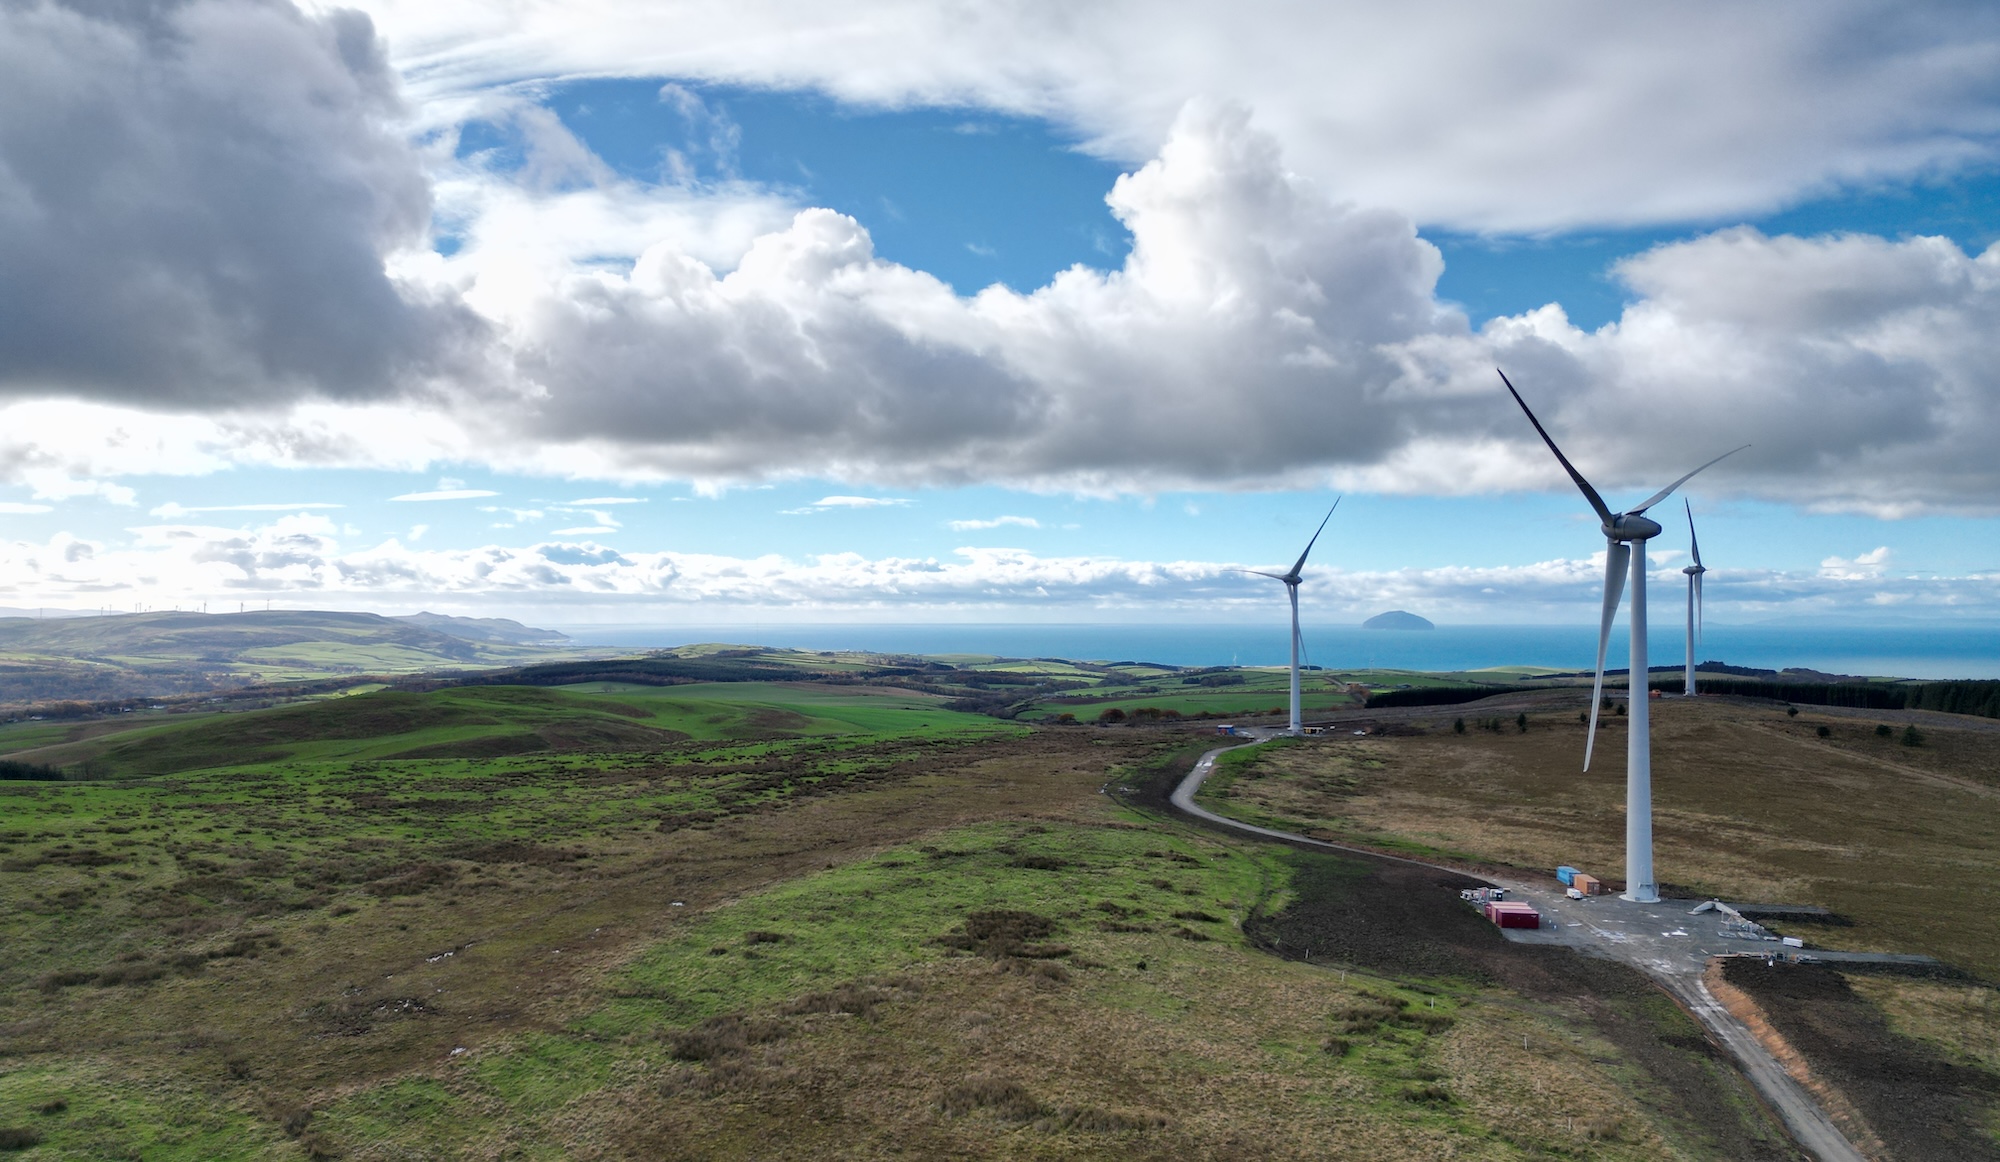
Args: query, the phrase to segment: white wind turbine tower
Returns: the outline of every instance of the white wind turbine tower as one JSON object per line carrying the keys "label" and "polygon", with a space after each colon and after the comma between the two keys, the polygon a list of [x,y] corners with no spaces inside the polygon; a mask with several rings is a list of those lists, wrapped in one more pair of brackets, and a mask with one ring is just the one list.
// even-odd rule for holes
{"label": "white wind turbine tower", "polygon": [[1696,695],[1696,653],[1697,637],[1705,620],[1702,607],[1702,577],[1706,570],[1701,561],[1691,513],[1691,505],[1684,499],[1684,506],[1688,517],[1693,564],[1681,570],[1688,578],[1688,605],[1687,648],[1684,681],[1684,696],[1691,697]]}
{"label": "white wind turbine tower", "polygon": [[1627,810],[1627,888],[1621,899],[1644,903],[1659,902],[1653,864],[1651,794],[1645,542],[1664,531],[1660,525],[1644,516],[1646,510],[1665,499],[1691,477],[1741,448],[1726,453],[1693,470],[1628,511],[1614,513],[1584,477],[1569,462],[1502,372],[1503,383],[1600,519],[1607,542],[1606,578],[1584,768],[1588,771],[1596,733],[1608,640],[1628,571],[1631,589]]}
{"label": "white wind turbine tower", "polygon": [[1290,601],[1291,613],[1290,717],[1288,730],[1293,736],[1302,733],[1301,687],[1300,674],[1302,639],[1299,623],[1298,598],[1298,587],[1302,579],[1302,569],[1313,546],[1340,501],[1338,497],[1301,555],[1288,573],[1280,574],[1251,570],[1242,571],[1278,580],[1286,586]]}

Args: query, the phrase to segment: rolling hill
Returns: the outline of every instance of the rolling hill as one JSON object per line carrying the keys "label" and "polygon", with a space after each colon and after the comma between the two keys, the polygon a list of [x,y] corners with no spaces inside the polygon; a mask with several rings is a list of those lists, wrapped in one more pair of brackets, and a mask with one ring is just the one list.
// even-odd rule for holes
{"label": "rolling hill", "polygon": [[182,612],[47,619],[0,618],[0,704],[22,704],[58,700],[95,701],[193,694],[252,685],[364,674],[405,674],[444,670],[471,670],[590,656],[604,652],[564,649],[561,635],[492,619],[463,619],[424,614],[394,619],[366,613],[315,611],[255,611],[216,615]]}

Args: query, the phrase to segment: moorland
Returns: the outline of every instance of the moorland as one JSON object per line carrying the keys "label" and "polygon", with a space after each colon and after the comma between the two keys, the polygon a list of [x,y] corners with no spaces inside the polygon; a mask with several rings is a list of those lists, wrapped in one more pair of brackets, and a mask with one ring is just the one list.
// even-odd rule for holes
{"label": "moorland", "polygon": [[[1504,941],[1454,896],[1471,878],[1257,844],[1191,826],[1164,810],[1165,788],[1216,742],[1211,719],[1259,716],[1282,703],[1282,673],[971,657],[906,659],[707,646],[637,659],[573,659],[295,700],[265,709],[189,708],[0,726],[0,756],[64,776],[0,786],[0,1136],[36,1158],[695,1158],[836,1156],[1547,1158],[1796,1158],[1779,1127],[1696,1023],[1629,968]],[[1992,742],[1984,721],[1898,710],[1864,718],[1722,698],[1660,713],[1661,870],[1694,891],[1827,903],[1852,925],[1811,932],[1816,943],[1935,952],[1964,970],[1949,978],[1833,977],[1872,1046],[1954,1082],[1924,1111],[1993,1145],[1990,1078],[2000,1074],[1992,921],[1966,913],[1994,859]],[[1574,777],[1585,691],[1564,686],[1447,706],[1368,710],[1366,697],[1399,688],[1521,684],[1526,672],[1439,676],[1313,672],[1309,705],[1341,731],[1242,752],[1210,789],[1213,806],[1459,867],[1615,864],[1619,768]],[[1861,1049],[1796,1027],[1823,1073],[1865,1105],[1881,1095],[1847,1073]],[[1827,1002],[1782,1003],[1795,977],[1756,990],[1781,1026]],[[1923,731],[1919,747],[1875,734],[1884,718]]]}

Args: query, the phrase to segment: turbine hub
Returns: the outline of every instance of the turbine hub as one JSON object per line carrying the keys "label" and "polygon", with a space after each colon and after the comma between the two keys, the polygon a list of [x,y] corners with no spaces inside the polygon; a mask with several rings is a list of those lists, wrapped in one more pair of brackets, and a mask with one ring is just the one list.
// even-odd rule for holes
{"label": "turbine hub", "polygon": [[1692,576],[1697,576],[1703,574],[1707,571],[1704,566],[1696,565],[1684,567],[1682,573]]}
{"label": "turbine hub", "polygon": [[1622,513],[1616,515],[1601,527],[1608,538],[1619,541],[1641,541],[1660,535],[1664,530],[1662,526],[1640,514]]}

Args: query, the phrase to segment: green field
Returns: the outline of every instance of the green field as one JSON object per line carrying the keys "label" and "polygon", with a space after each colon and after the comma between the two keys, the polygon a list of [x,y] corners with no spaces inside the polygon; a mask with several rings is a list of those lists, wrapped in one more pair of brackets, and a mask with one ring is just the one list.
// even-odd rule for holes
{"label": "green field", "polygon": [[[1004,732],[1012,728],[991,719],[943,710],[935,697],[891,688],[787,686],[744,681],[659,687],[598,683],[566,688],[464,687],[419,694],[390,690],[252,712],[128,717],[108,723],[68,726],[26,722],[0,732],[1,757],[59,766],[89,779],[124,779],[250,763],[435,758],[493,758],[505,755],[582,750],[644,750],[695,740],[753,739],[881,733],[892,736]],[[64,731],[85,736],[71,742]]]}

